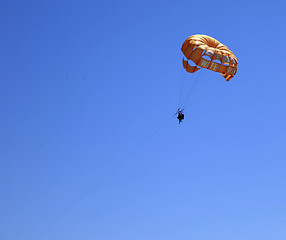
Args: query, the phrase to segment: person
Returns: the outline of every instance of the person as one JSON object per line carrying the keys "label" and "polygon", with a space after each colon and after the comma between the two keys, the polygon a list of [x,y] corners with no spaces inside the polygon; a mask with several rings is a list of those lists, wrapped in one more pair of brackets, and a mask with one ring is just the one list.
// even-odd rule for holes
{"label": "person", "polygon": [[178,111],[178,115],[177,118],[179,121],[179,125],[181,122],[184,118],[184,113],[183,115],[182,111]]}

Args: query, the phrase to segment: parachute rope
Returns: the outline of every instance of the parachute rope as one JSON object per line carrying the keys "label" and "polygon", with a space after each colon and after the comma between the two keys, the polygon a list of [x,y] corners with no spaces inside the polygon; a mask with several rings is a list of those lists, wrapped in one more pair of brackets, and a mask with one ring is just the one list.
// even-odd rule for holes
{"label": "parachute rope", "polygon": [[[193,79],[191,81],[187,81],[191,83],[188,85],[190,86],[186,87],[186,91],[185,98],[183,103],[180,102],[180,103],[179,107],[184,108],[184,106],[186,106],[192,98],[192,95],[198,84],[203,71],[198,72],[195,76],[194,74],[191,78]],[[180,96],[180,100],[182,97],[183,96]]]}
{"label": "parachute rope", "polygon": [[172,115],[164,122],[157,128],[146,137],[129,153],[126,157],[121,160],[112,168],[103,175],[97,182],[93,183],[90,188],[76,199],[74,201],[70,206],[66,207],[62,213],[44,229],[34,238],[34,240],[38,240],[40,239],[46,234],[68,214],[88,196],[97,189],[98,186],[100,185],[122,166],[125,163],[133,157],[136,152],[137,152],[149,141],[165,127],[174,116]]}
{"label": "parachute rope", "polygon": [[218,86],[217,84],[213,84],[211,85],[204,91],[195,99],[183,108],[185,109],[189,107],[199,100],[205,96],[212,90],[215,88],[219,87]]}

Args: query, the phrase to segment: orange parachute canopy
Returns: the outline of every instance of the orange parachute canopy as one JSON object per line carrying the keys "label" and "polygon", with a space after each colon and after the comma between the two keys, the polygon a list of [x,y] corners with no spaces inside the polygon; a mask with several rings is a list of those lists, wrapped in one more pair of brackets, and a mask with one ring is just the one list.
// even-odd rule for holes
{"label": "orange parachute canopy", "polygon": [[196,72],[200,69],[199,67],[208,69],[213,71],[218,72],[228,81],[236,74],[237,70],[237,66],[238,62],[236,57],[233,52],[229,50],[229,48],[210,36],[196,34],[198,35],[193,35],[186,39],[183,44],[181,49],[185,57],[189,60],[193,61],[196,66],[191,66],[188,61],[183,59],[183,65],[187,72],[192,73]]}

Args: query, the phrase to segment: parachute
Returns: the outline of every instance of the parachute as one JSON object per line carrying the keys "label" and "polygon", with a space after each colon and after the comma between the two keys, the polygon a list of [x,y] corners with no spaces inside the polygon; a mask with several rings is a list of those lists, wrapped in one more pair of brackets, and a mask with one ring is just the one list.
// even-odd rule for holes
{"label": "parachute", "polygon": [[[181,49],[183,53],[187,60],[183,59],[183,67],[190,73],[194,73],[201,68],[205,68],[215,72],[219,72],[228,82],[232,78],[233,78],[237,71],[237,66],[238,62],[236,57],[233,52],[229,50],[229,48],[210,36],[197,34],[198,35],[193,35],[187,38],[184,42]],[[194,66],[189,64],[188,60],[190,60],[196,65]]]}
{"label": "parachute", "polygon": [[213,88],[224,84],[217,79],[222,77],[216,73],[219,73],[228,81],[234,77],[237,72],[237,66],[238,62],[237,58],[229,48],[212,37],[206,35],[196,34],[187,38],[182,45],[181,50],[184,56],[182,61],[183,63],[183,67],[180,82],[180,88],[178,109],[186,109],[203,96],[204,96]]}

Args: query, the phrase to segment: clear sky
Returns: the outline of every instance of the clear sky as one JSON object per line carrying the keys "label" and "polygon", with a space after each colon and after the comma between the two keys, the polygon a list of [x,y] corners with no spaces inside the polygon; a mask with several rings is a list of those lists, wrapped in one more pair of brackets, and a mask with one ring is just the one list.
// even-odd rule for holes
{"label": "clear sky", "polygon": [[[76,240],[80,239],[89,240],[254,240],[286,240],[286,94],[285,61],[286,44],[286,3],[282,1],[158,1],[154,0],[134,1],[51,0],[47,1],[25,0],[0,0],[0,190],[0,239],[7,240]],[[208,84],[216,86],[197,99],[185,112],[185,121],[179,125],[174,114],[177,110],[181,83],[187,85],[192,76],[184,72],[181,62],[182,56],[180,49],[184,40],[192,34],[204,34],[212,36],[226,45],[236,54],[239,63],[237,75],[228,83],[218,74],[206,73],[199,76],[199,83],[193,94]]]}

